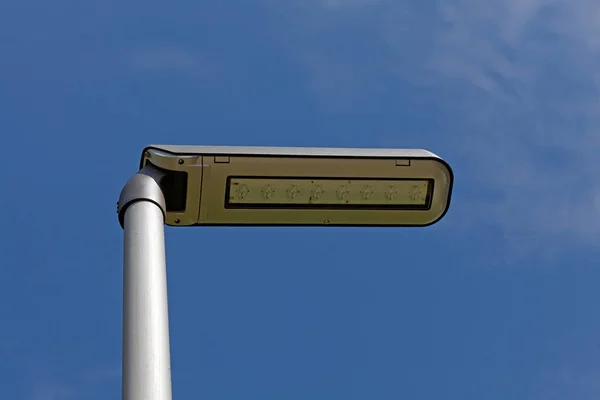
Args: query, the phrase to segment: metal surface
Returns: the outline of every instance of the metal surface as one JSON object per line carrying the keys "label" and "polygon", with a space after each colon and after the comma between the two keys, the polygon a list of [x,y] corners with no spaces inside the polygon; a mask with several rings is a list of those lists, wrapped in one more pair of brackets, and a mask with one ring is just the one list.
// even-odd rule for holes
{"label": "metal surface", "polygon": [[166,173],[151,166],[147,166],[142,169],[128,181],[122,190],[119,198],[117,211],[119,216],[120,227],[124,227],[124,216],[127,209],[130,205],[137,201],[149,201],[155,204],[161,209],[162,213],[166,216],[166,202],[159,183]]}
{"label": "metal surface", "polygon": [[326,148],[318,147],[314,148],[302,147],[266,147],[244,146],[197,146],[175,145],[150,145],[144,150],[156,150],[177,155],[232,155],[255,156],[282,156],[287,157],[291,156],[312,157],[340,157],[363,158],[403,158],[407,157],[414,158],[424,158],[437,157],[435,154],[423,149],[379,149],[357,148],[352,149],[346,148]]}
{"label": "metal surface", "polygon": [[187,174],[186,203],[188,206],[184,211],[170,211],[165,214],[165,224],[173,226],[187,226],[196,224],[198,220],[200,199],[202,180],[202,161],[203,157],[198,155],[190,155],[180,154],[176,155],[155,150],[148,150],[143,152],[143,158],[141,168],[142,172],[145,167],[151,164],[166,171],[183,172]]}
{"label": "metal surface", "polygon": [[168,311],[163,212],[155,202],[143,199],[130,203],[124,212],[124,251],[123,330],[122,400],[171,400],[170,346],[169,341]]}
{"label": "metal surface", "polygon": [[[439,221],[449,209],[454,176],[449,165],[441,158],[426,150],[402,149],[351,149],[193,146],[178,146],[156,145],[147,147],[142,154],[141,168],[151,163],[167,171],[183,172],[187,174],[186,186],[175,191],[186,190],[186,202],[183,210],[166,212],[167,225],[188,226],[201,225],[258,226],[262,225],[325,226],[427,226]],[[295,209],[283,209],[276,207],[251,208],[229,207],[231,194],[228,190],[228,180],[232,177],[242,178],[297,179],[345,179],[359,181],[371,179],[392,180],[426,180],[434,182],[427,201],[428,209],[393,209],[384,206],[358,209],[354,207]]]}

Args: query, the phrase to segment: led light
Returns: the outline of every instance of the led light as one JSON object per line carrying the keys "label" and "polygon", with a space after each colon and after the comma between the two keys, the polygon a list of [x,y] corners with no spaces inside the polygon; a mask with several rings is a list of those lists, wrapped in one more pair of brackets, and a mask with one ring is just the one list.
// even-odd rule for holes
{"label": "led light", "polygon": [[398,189],[394,186],[388,186],[387,193],[386,191],[386,196],[388,200],[393,200],[396,196],[398,193]]}
{"label": "led light", "polygon": [[274,190],[269,184],[264,190],[263,188],[263,193],[265,200],[269,200],[271,197],[274,191]]}
{"label": "led light", "polygon": [[429,209],[433,190],[433,179],[363,179],[309,178],[288,178],[228,177],[226,208],[304,208],[309,209],[328,208],[341,209],[364,208],[412,209]]}
{"label": "led light", "polygon": [[426,194],[421,186],[417,185],[413,185],[410,192],[410,198],[415,201],[420,200],[424,198]]}
{"label": "led light", "polygon": [[348,187],[345,185],[343,185],[337,189],[338,198],[341,200],[345,200],[345,199],[349,193]]}
{"label": "led light", "polygon": [[313,190],[313,194],[312,198],[316,200],[320,200],[320,199],[324,193],[323,186],[321,185],[317,185],[315,189]]}
{"label": "led light", "polygon": [[292,200],[296,198],[300,191],[297,185],[292,185],[291,188],[289,188],[287,192],[288,192],[290,199],[292,199]]}
{"label": "led light", "polygon": [[242,200],[246,198],[249,192],[248,186],[243,184],[238,186],[237,193],[239,199]]}

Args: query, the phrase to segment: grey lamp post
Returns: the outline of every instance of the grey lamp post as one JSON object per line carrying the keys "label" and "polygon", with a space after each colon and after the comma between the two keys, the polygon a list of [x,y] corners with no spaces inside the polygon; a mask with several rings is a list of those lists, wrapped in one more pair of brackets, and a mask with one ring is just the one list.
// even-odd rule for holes
{"label": "grey lamp post", "polygon": [[454,176],[449,165],[436,155],[425,150],[399,149],[354,149],[186,146],[154,145],[143,150],[139,171],[126,183],[119,198],[118,209],[119,220],[124,232],[123,341],[122,400],[171,400],[171,381],[164,225],[179,226],[360,226],[414,227],[431,225],[443,218],[449,207]]}

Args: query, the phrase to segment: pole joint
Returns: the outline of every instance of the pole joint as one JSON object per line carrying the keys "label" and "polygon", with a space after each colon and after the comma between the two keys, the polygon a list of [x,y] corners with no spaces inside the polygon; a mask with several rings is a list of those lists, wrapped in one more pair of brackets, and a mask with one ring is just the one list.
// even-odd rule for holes
{"label": "pole joint", "polygon": [[164,171],[149,163],[132,177],[128,181],[123,188],[120,194],[119,200],[117,204],[117,210],[119,222],[122,228],[124,228],[124,223],[125,213],[128,207],[139,201],[147,201],[156,204],[161,210],[163,214],[163,222],[166,214],[166,203],[161,184],[166,175]]}

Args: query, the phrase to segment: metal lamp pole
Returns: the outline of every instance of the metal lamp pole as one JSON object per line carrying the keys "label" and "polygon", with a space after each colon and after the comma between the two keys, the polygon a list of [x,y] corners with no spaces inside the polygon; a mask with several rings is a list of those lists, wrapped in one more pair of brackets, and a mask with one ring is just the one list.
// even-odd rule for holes
{"label": "metal lamp pole", "polygon": [[122,379],[122,400],[172,400],[166,269],[164,230],[166,205],[160,182],[164,175],[161,171],[151,166],[142,169],[127,182],[120,195],[118,206],[119,221],[124,230],[123,318]]}
{"label": "metal lamp pole", "polygon": [[[446,162],[431,152],[417,149],[343,149],[151,145],[144,149],[140,166],[144,167],[128,181],[121,192],[118,205],[119,221],[124,230],[123,342],[122,400],[172,400],[164,227],[171,222],[180,226],[325,226],[429,226],[443,218],[449,207],[453,181],[453,172]],[[260,187],[277,186],[285,198],[273,198],[253,195],[261,192]],[[284,187],[302,186],[303,196],[286,198]],[[363,192],[372,186],[378,193],[378,197],[365,197]],[[346,199],[338,193],[342,188],[344,194],[353,193],[353,197]],[[329,195],[320,198],[324,189]]]}

